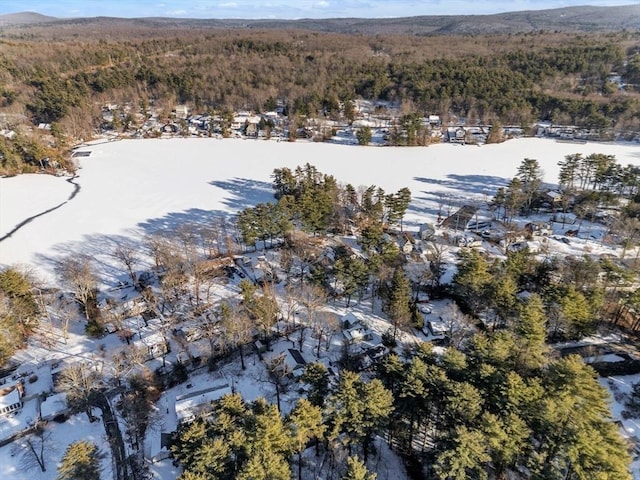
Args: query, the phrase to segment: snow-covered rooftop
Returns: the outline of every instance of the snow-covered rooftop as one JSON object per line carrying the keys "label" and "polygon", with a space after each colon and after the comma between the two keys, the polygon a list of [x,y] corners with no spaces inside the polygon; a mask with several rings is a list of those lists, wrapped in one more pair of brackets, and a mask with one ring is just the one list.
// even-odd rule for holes
{"label": "snow-covered rooftop", "polygon": [[219,399],[226,394],[233,392],[228,384],[217,384],[206,389],[193,392],[176,397],[175,409],[177,417],[179,423],[192,418],[205,409],[214,401]]}

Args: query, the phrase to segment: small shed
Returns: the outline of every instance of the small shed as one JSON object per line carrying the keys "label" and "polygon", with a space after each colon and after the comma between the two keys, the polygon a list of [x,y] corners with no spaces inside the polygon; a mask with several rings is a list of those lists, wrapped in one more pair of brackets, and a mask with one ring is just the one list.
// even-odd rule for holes
{"label": "small shed", "polygon": [[439,320],[440,321],[427,321],[427,327],[429,332],[434,339],[446,339],[449,330],[447,326],[443,321]]}
{"label": "small shed", "polygon": [[418,235],[419,239],[424,241],[425,240],[432,240],[435,234],[435,228],[433,224],[427,223],[420,225]]}
{"label": "small shed", "polygon": [[65,392],[60,393],[48,396],[40,403],[40,416],[41,420],[52,420],[56,417],[69,413],[69,409],[67,405],[66,396]]}

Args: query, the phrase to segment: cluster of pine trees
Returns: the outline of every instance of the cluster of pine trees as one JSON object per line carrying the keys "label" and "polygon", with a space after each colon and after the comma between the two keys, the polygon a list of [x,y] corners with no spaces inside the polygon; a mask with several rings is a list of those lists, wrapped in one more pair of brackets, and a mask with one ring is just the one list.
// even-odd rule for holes
{"label": "cluster of pine trees", "polygon": [[[606,392],[596,379],[595,372],[576,356],[551,360],[545,347],[544,316],[532,314],[522,314],[514,331],[477,335],[463,349],[449,348],[442,356],[434,356],[429,343],[420,344],[407,361],[392,353],[380,362],[375,379],[365,381],[357,374],[344,369],[338,382],[331,386],[325,366],[317,363],[309,365],[303,379],[307,386],[307,397],[299,400],[289,415],[283,418],[277,407],[259,399],[247,405],[238,394],[228,395],[215,402],[208,414],[180,427],[172,447],[173,456],[183,465],[182,480],[201,480],[207,478],[290,479],[292,467],[297,466],[297,477],[302,478],[303,470],[322,463],[326,470],[350,478],[344,467],[353,463],[361,456],[365,462],[376,453],[373,440],[379,435],[428,478],[443,480],[502,478],[517,474],[522,478],[541,479],[564,478],[576,480],[607,479],[630,479],[626,446],[608,412]],[[306,460],[302,453],[311,448],[305,455],[315,457],[315,461]]]}
{"label": "cluster of pine trees", "polygon": [[238,214],[237,223],[245,244],[254,246],[258,240],[265,242],[283,237],[295,227],[312,234],[336,232],[344,233],[355,227],[376,224],[380,226],[397,225],[402,226],[402,220],[411,200],[411,193],[408,188],[402,188],[398,192],[387,194],[381,187],[371,186],[359,192],[351,185],[340,185],[333,176],[321,173],[313,165],[307,164],[292,171],[288,168],[275,169],[273,175],[273,186],[276,203],[264,203],[244,209]]}
{"label": "cluster of pine trees", "polygon": [[608,192],[621,198],[632,199],[640,193],[640,167],[633,165],[622,166],[618,163],[613,155],[597,154],[593,153],[585,157],[580,154],[567,155],[564,160],[560,162],[559,185],[562,190],[570,194],[583,191]]}
{"label": "cluster of pine trees", "polygon": [[[365,462],[374,437],[386,423],[392,410],[392,394],[376,379],[366,382],[354,373],[346,371],[333,391],[329,387],[328,372],[322,364],[310,364],[307,379],[311,393],[308,399],[302,398],[284,419],[275,404],[268,404],[262,397],[247,405],[239,394],[229,394],[214,402],[210,414],[180,426],[172,448],[173,455],[183,466],[182,480],[224,479],[283,480],[291,478],[291,466],[296,456],[297,477],[301,479],[305,461],[302,453],[314,443],[316,455],[329,450],[328,470],[344,473],[346,479],[355,470],[366,474],[355,454],[364,453]],[[348,468],[344,469],[344,455],[347,451],[349,456]]]}
{"label": "cluster of pine trees", "polygon": [[575,356],[551,360],[546,353],[543,316],[523,314],[514,330],[476,336],[461,350],[450,348],[437,359],[426,344],[421,345],[416,355],[406,362],[392,354],[380,364],[380,379],[394,393],[394,409],[390,419],[388,434],[399,450],[415,460],[429,477],[444,480],[502,478],[556,479],[629,479],[627,448],[609,415],[606,391],[599,385],[594,371]]}
{"label": "cluster of pine trees", "polygon": [[0,271],[0,366],[4,365],[16,349],[24,345],[28,337],[37,327],[42,308],[34,291],[34,280],[28,273],[16,268],[7,268]]}

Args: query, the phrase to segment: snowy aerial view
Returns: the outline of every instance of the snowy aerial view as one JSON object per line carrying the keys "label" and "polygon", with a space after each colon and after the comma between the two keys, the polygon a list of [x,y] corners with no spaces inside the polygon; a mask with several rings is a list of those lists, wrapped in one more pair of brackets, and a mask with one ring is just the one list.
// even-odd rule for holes
{"label": "snowy aerial view", "polygon": [[324,1],[320,2],[192,2],[32,0],[26,13],[22,1],[0,1],[0,480],[640,480],[640,5],[631,1],[552,4],[522,0],[516,13],[507,2]]}
{"label": "snowy aerial view", "polygon": [[612,154],[621,165],[640,165],[640,147],[636,144],[583,144],[559,143],[550,139],[519,139],[496,145],[472,146],[435,145],[417,149],[391,148],[357,148],[353,146],[265,141],[172,138],[168,139],[110,142],[98,141],[77,150],[91,155],[80,158],[76,178],[29,175],[0,179],[1,193],[0,237],[5,237],[23,221],[64,203],[60,208],[45,214],[24,225],[0,243],[0,260],[3,264],[22,263],[38,265],[42,275],[47,275],[47,258],[70,253],[85,253],[91,256],[108,255],[109,236],[122,236],[140,241],[144,235],[190,222],[212,222],[219,216],[234,215],[244,208],[273,200],[272,177],[273,169],[286,167],[291,169],[309,163],[342,182],[355,187],[377,185],[389,192],[408,186],[412,193],[412,200],[405,217],[405,224],[415,230],[421,223],[437,221],[438,213],[471,202],[488,202],[500,187],[506,187],[524,158],[537,159],[550,188],[557,187],[559,164],[566,155],[581,153],[585,156],[595,153]]}
{"label": "snowy aerial view", "polygon": [[[477,205],[481,212],[476,222],[492,223],[497,214],[488,207],[500,187],[507,187],[523,158],[539,159],[544,189],[556,189],[560,162],[566,155],[602,153],[613,156],[622,164],[640,165],[640,150],[637,145],[562,143],[540,138],[513,140],[497,145],[467,146],[438,144],[427,148],[367,147],[278,141],[164,138],[148,140],[95,141],[76,150],[82,153],[74,176],[23,175],[0,179],[0,260],[4,266],[20,265],[50,289],[65,258],[90,258],[101,303],[119,314],[104,313],[105,334],[87,338],[84,323],[68,314],[69,306],[58,300],[48,307],[48,324],[12,357],[17,366],[13,375],[35,377],[19,415],[1,421],[5,437],[40,418],[52,418],[66,411],[63,394],[57,393],[42,401],[40,394],[54,391],[51,380],[65,363],[97,366],[113,405],[119,400],[116,379],[139,370],[167,369],[214,353],[221,326],[216,322],[217,335],[198,325],[214,313],[197,318],[187,312],[193,308],[184,298],[155,319],[140,316],[146,308],[122,261],[128,251],[135,278],[154,270],[154,261],[148,245],[150,236],[176,234],[186,227],[213,228],[231,221],[241,211],[273,200],[273,169],[288,168],[294,171],[302,160],[362,191],[362,186],[377,185],[389,192],[408,187],[413,194],[403,221],[403,230],[416,238],[422,225],[435,225],[434,245],[458,230],[441,227],[444,218],[465,205]],[[391,325],[377,300],[366,290],[351,302],[331,300],[325,307],[307,300],[318,292],[294,294],[288,289],[294,270],[282,271],[282,250],[241,247],[227,265],[225,275],[201,280],[202,308],[214,312],[226,299],[240,296],[239,283],[246,278],[259,281],[268,272],[287,281],[273,286],[282,330],[266,353],[246,346],[245,370],[233,356],[212,368],[191,365],[188,380],[162,392],[153,404],[153,417],[142,440],[151,471],[157,478],[172,479],[180,472],[165,457],[161,441],[194,409],[227,393],[238,392],[247,403],[262,397],[275,402],[277,385],[268,371],[274,358],[292,363],[292,372],[308,362],[319,361],[335,372],[343,355],[343,336],[316,324],[321,321],[352,322],[366,327],[347,326],[368,339],[357,348],[385,352],[382,338]],[[90,439],[103,450],[103,475],[114,467],[104,427],[78,413],[59,425],[50,422],[42,439],[57,447],[46,449],[47,462],[55,462],[75,438]],[[604,225],[586,221],[581,233],[566,243],[559,241],[575,224],[551,222],[545,255],[619,254],[619,248],[604,240]],[[451,322],[464,317],[448,299],[428,301],[428,295],[416,291],[425,319],[424,332],[410,328],[397,336],[404,346],[431,339],[436,342],[450,333]],[[54,471],[21,473],[24,458],[10,444],[1,449],[4,478],[54,478]],[[382,442],[377,452],[389,471],[377,469],[378,478],[404,478],[403,467]],[[299,390],[289,384],[278,395],[279,409],[287,415],[294,406]],[[468,235],[480,239],[478,250],[505,251],[467,227]],[[414,282],[425,274],[419,271],[425,260],[411,261],[406,267]],[[445,264],[456,262],[454,252],[461,249],[458,239],[443,252]],[[616,392],[629,390],[634,378],[611,378]],[[209,233],[212,250],[224,252],[220,231]],[[454,272],[446,265],[440,282],[451,282]],[[637,419],[623,423],[632,437],[637,430]],[[312,472],[322,468],[312,456],[305,465]],[[151,351],[140,359],[132,354],[136,347]],[[121,433],[131,430],[124,415],[120,416]],[[358,245],[348,234],[339,240],[347,245]],[[206,252],[202,236],[192,248]],[[138,359],[121,364],[115,361],[128,355]],[[151,285],[161,296],[168,293],[159,285]],[[123,448],[132,452],[135,443],[129,439]],[[548,222],[550,213],[532,215]],[[428,249],[414,258],[426,258]],[[306,268],[300,257],[297,269]],[[105,322],[113,316],[121,323]],[[619,416],[622,405],[613,409]]]}

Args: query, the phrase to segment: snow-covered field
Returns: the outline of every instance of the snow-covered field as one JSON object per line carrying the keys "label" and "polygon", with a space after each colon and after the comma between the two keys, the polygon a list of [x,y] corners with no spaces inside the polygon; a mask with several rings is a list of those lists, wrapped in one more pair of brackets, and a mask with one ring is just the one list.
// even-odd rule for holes
{"label": "snow-covered field", "polygon": [[[515,175],[518,166],[524,158],[537,158],[545,173],[545,182],[556,183],[559,168],[557,163],[569,153],[602,153],[615,155],[620,164],[640,164],[640,145],[559,143],[548,139],[518,139],[497,145],[467,146],[444,144],[425,147],[366,147],[300,142],[295,143],[253,140],[179,139],[179,138],[94,143],[80,150],[92,152],[89,157],[80,159],[78,177],[73,180],[80,188],[76,196],[55,210],[37,217],[0,241],[0,265],[23,263],[35,265],[45,278],[51,278],[52,259],[65,254],[85,253],[95,256],[112,248],[113,236],[123,235],[136,237],[188,221],[207,221],[221,214],[232,214],[245,207],[272,199],[271,176],[274,168],[313,164],[322,172],[334,175],[339,181],[357,186],[374,184],[392,193],[405,186],[411,189],[413,201],[406,218],[408,225],[435,220],[444,195],[456,204],[473,198],[486,200]],[[0,180],[0,240],[24,220],[63,203],[76,188],[64,178],[36,175],[24,175]]]}

